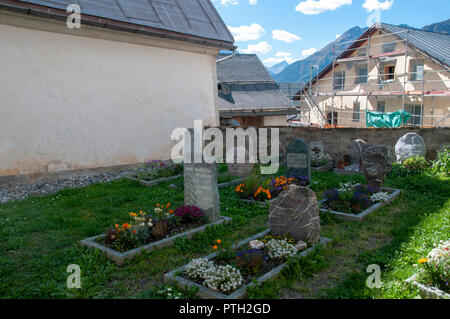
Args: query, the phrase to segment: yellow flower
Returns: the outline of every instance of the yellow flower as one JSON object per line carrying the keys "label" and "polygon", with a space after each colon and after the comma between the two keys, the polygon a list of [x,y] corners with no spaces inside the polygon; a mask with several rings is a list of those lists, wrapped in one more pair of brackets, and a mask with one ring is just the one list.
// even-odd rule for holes
{"label": "yellow flower", "polygon": [[430,260],[426,258],[422,258],[417,261],[421,264],[422,264],[426,263]]}
{"label": "yellow flower", "polygon": [[221,244],[222,241],[219,239],[217,241],[218,244]]}

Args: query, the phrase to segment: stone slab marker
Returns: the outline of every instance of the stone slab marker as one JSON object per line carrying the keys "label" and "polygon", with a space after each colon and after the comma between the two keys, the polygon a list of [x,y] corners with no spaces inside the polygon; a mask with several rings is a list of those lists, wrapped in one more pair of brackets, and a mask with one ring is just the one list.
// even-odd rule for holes
{"label": "stone slab marker", "polygon": [[[249,153],[245,147],[236,147],[229,150],[230,154],[232,151],[231,157],[232,155],[234,159],[234,163],[229,163],[227,164],[228,170],[228,174],[231,175],[241,177],[246,177],[250,175],[255,165],[256,164],[250,163],[250,157]],[[239,151],[245,154],[244,163],[239,163],[238,158]]]}
{"label": "stone slab marker", "polygon": [[359,170],[361,165],[362,165],[362,156],[365,148],[369,146],[367,142],[361,139],[356,139],[351,142],[350,151],[350,157],[351,161],[350,164],[357,170]]}
{"label": "stone slab marker", "polygon": [[[209,222],[214,222],[220,219],[220,199],[217,181],[218,175],[218,171],[217,164],[196,163],[192,159],[192,163],[184,163],[184,201],[185,205],[196,206],[202,210]],[[194,143],[191,143],[191,149],[193,154]],[[192,139],[193,141],[193,134],[191,130]]]}
{"label": "stone slab marker", "polygon": [[271,203],[270,207],[269,224],[272,235],[280,235],[291,234],[296,241],[303,241],[312,244],[319,242],[320,238],[320,219],[317,199],[315,194],[311,189],[295,185],[290,185],[288,189],[284,191]]}
{"label": "stone slab marker", "polygon": [[421,136],[416,133],[408,133],[399,139],[395,146],[395,151],[398,163],[403,163],[405,160],[414,156],[421,156],[425,157],[426,153],[426,145],[424,140]]}
{"label": "stone slab marker", "polygon": [[291,141],[288,146],[286,151],[287,169],[287,176],[303,176],[308,177],[311,181],[310,152],[309,147],[305,141],[299,138],[298,138]]}
{"label": "stone slab marker", "polygon": [[385,179],[387,174],[391,171],[392,167],[392,155],[388,146],[382,145],[373,145],[365,148],[363,152],[363,171],[366,178],[368,182],[368,186],[374,187],[378,193],[382,188],[382,184]]}

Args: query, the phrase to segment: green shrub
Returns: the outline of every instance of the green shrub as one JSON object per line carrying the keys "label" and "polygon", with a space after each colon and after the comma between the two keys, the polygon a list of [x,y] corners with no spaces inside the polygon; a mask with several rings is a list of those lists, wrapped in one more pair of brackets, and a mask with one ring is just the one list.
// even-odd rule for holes
{"label": "green shrub", "polygon": [[389,172],[389,176],[394,177],[404,177],[410,175],[410,171],[404,166],[403,165],[398,163],[395,163],[392,165],[392,169],[390,173]]}
{"label": "green shrub", "polygon": [[403,162],[403,165],[412,175],[416,174],[420,174],[424,173],[428,169],[430,165],[428,161],[423,157],[421,156],[414,156],[410,158],[409,158]]}
{"label": "green shrub", "polygon": [[448,149],[447,149],[437,154],[437,159],[432,163],[431,172],[436,175],[443,176],[450,176],[450,150]]}

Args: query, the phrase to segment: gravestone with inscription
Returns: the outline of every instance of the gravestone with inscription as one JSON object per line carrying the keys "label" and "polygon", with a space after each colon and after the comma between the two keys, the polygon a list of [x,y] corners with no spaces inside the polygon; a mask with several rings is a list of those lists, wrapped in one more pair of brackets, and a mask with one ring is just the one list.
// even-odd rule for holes
{"label": "gravestone with inscription", "polygon": [[[233,163],[227,163],[228,170],[228,174],[231,175],[241,177],[246,177],[250,175],[253,169],[255,164],[250,162],[250,155],[245,147],[235,147],[227,151],[227,156],[230,155],[233,159]],[[242,158],[239,158],[239,153],[243,153],[241,155]]]}
{"label": "gravestone with inscription", "polygon": [[[217,163],[209,164],[205,162],[202,155],[200,163],[195,161],[192,155],[191,157],[191,163],[184,163],[184,204],[190,206],[196,206],[200,208],[209,222],[214,222],[220,219],[220,200],[217,181],[218,175]],[[191,149],[191,155],[193,154],[194,144],[192,141],[191,145],[185,143],[185,148],[190,147]],[[193,134],[191,129],[190,131],[192,140],[193,141]]]}
{"label": "gravestone with inscription", "polygon": [[291,141],[288,146],[286,151],[287,167],[287,176],[302,176],[306,177],[311,180],[310,154],[309,148],[307,144],[304,140],[298,138]]}

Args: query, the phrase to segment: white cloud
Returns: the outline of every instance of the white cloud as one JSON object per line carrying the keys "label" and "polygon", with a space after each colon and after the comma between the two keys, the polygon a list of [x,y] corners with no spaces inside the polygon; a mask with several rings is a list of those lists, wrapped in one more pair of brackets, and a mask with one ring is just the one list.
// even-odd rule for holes
{"label": "white cloud", "polygon": [[272,49],[271,45],[269,44],[265,41],[264,41],[257,44],[251,44],[245,49],[241,50],[242,53],[249,54],[265,54],[269,53]]}
{"label": "white cloud", "polygon": [[275,57],[271,57],[263,61],[263,64],[270,67],[274,65],[278,64],[282,62],[286,62],[289,64],[290,64],[296,61],[293,57],[292,59],[292,54],[287,52],[280,52],[276,53]]}
{"label": "white cloud", "polygon": [[369,12],[377,10],[387,10],[391,8],[394,2],[394,0],[386,0],[383,2],[382,2],[378,0],[365,0],[363,4],[363,8],[364,8]]}
{"label": "white cloud", "polygon": [[331,10],[335,10],[340,7],[344,5],[351,5],[353,0],[307,0],[299,3],[296,7],[296,11],[301,12],[308,15],[314,15],[319,14],[323,12]]}
{"label": "white cloud", "polygon": [[235,5],[239,4],[239,0],[214,0],[214,2],[218,2],[219,1],[221,5],[228,6],[229,4],[231,5]]}
{"label": "white cloud", "polygon": [[249,0],[250,5],[256,5],[258,2],[258,0]]}
{"label": "white cloud", "polygon": [[301,37],[284,30],[273,30],[272,35],[274,39],[282,41],[287,43],[291,43],[296,41],[301,40]]}
{"label": "white cloud", "polygon": [[241,42],[248,41],[257,40],[265,34],[267,32],[258,24],[254,23],[249,26],[244,26],[236,27],[228,26],[228,28],[233,35],[235,39],[236,42]]}
{"label": "white cloud", "polygon": [[305,57],[307,57],[317,52],[317,49],[313,48],[309,48],[311,49],[307,49],[302,51],[302,55]]}

